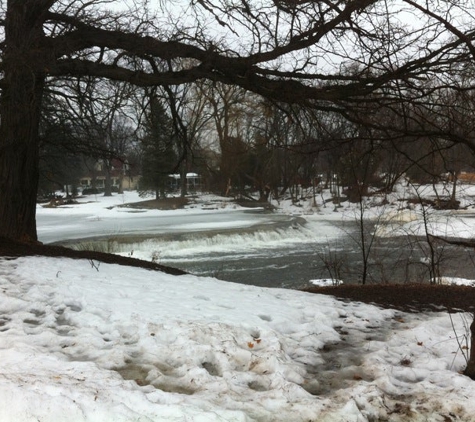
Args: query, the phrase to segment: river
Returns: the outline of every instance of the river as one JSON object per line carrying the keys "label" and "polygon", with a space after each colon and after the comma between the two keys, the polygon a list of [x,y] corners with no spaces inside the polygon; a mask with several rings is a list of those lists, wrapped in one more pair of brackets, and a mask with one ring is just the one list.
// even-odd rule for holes
{"label": "river", "polygon": [[259,210],[239,210],[232,212],[218,212],[187,215],[176,214],[159,216],[130,215],[125,219],[100,219],[85,215],[76,217],[44,215],[38,216],[38,230],[40,240],[46,243],[53,243],[81,249],[94,249],[154,261],[181,269],[200,276],[210,276],[229,281],[266,287],[303,288],[311,285],[311,280],[326,278],[342,279],[346,283],[361,283],[364,262],[367,262],[367,283],[390,282],[417,282],[430,280],[430,269],[437,269],[442,276],[473,278],[472,251],[446,245],[437,245],[436,252],[437,265],[430,265],[428,244],[422,238],[410,237],[376,238],[373,234],[371,223],[366,221],[364,242],[356,222],[330,221],[308,221],[303,217],[291,216]]}

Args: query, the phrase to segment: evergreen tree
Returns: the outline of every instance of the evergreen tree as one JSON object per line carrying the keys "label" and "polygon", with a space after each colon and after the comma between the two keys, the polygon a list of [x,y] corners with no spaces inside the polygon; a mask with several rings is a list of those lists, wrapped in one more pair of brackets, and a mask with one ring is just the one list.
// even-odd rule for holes
{"label": "evergreen tree", "polygon": [[142,160],[142,177],[139,189],[143,192],[153,190],[156,195],[156,199],[162,198],[166,196],[167,186],[169,179],[169,174],[173,173],[176,169],[178,164],[178,160],[176,148],[176,140],[174,134],[172,120],[167,114],[164,106],[158,98],[152,97],[150,103],[144,128],[144,135],[141,140]]}

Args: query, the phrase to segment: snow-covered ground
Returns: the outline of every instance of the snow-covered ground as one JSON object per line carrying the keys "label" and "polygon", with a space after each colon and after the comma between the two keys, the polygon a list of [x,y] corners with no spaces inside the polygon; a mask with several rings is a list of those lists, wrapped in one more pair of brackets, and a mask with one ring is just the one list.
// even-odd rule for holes
{"label": "snow-covered ground", "polygon": [[475,383],[458,372],[464,368],[464,360],[455,337],[467,335],[467,322],[464,315],[454,315],[455,332],[449,315],[441,313],[411,315],[359,303],[345,303],[329,297],[281,289],[265,289],[192,276],[177,277],[145,270],[66,259],[31,257],[0,261],[0,418],[1,422],[42,421],[364,421],[370,420],[413,421],[473,420]]}
{"label": "snow-covered ground", "polygon": [[[14,259],[0,258],[0,422],[155,421],[336,421],[475,421],[475,382],[459,373],[465,366],[466,340],[470,318],[462,312],[451,316],[443,312],[408,314],[364,304],[342,302],[331,297],[281,289],[268,289],[187,275],[179,277],[141,269],[64,258],[24,257]],[[112,203],[105,204],[99,196],[96,202],[67,209],[72,217],[77,212],[109,219]],[[317,210],[301,207],[309,218],[340,218],[347,211]],[[40,213],[65,212],[54,209],[39,209]],[[116,195],[111,201],[124,201]]]}
{"label": "snow-covered ground", "polygon": [[[98,195],[77,198],[77,204],[69,204],[58,207],[50,207],[42,205],[37,206],[38,237],[41,242],[48,243],[68,239],[77,239],[95,236],[107,236],[130,235],[144,233],[155,234],[172,230],[177,231],[183,230],[187,231],[222,228],[225,220],[226,228],[245,228],[257,223],[261,220],[265,222],[265,217],[247,216],[242,212],[243,208],[238,206],[229,199],[212,196],[203,196],[197,204],[191,204],[184,209],[172,210],[158,210],[143,208],[130,208],[124,205],[150,199],[150,197],[142,198],[135,192],[127,192],[109,197]],[[209,214],[213,214],[214,218],[209,220]],[[237,217],[231,219],[230,214]]]}

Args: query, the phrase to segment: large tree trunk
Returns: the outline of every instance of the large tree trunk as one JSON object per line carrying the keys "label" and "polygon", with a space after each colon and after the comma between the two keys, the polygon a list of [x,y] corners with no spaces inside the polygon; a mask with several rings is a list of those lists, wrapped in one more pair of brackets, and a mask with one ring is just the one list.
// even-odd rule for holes
{"label": "large tree trunk", "polygon": [[471,343],[469,359],[467,363],[467,366],[464,372],[464,374],[474,380],[475,380],[475,314],[472,322],[470,327],[471,339]]}
{"label": "large tree trunk", "polygon": [[0,108],[1,121],[0,126],[0,236],[27,241],[37,241],[35,212],[38,181],[38,136],[42,97],[45,75],[37,70],[43,61],[38,46],[42,38],[41,27],[35,26],[27,4],[18,1],[9,3],[5,33],[6,42],[3,58],[4,75]]}
{"label": "large tree trunk", "polygon": [[186,160],[185,160],[180,170],[180,197],[183,198],[187,195],[188,191],[187,182],[186,174],[187,176],[187,164]]}
{"label": "large tree trunk", "polygon": [[109,160],[104,160],[104,165],[103,163],[105,173],[104,188],[104,196],[108,197],[112,196],[112,180],[111,176],[112,166]]}

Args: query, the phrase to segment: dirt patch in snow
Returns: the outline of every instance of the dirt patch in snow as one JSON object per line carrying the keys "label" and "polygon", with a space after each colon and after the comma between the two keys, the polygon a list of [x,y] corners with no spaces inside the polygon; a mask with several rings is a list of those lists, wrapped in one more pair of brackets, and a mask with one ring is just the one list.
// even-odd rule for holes
{"label": "dirt patch in snow", "polygon": [[[398,309],[411,312],[448,310],[453,312],[460,311],[475,312],[475,288],[464,286],[433,285],[423,284],[384,284],[378,285],[373,284],[369,285],[344,285],[333,287],[311,287],[303,291],[312,293],[331,295],[344,300],[374,304],[384,307]],[[66,257],[76,259],[87,259],[107,263],[138,267],[160,271],[174,275],[182,275],[187,273],[178,269],[143,260],[95,251],[80,251],[58,246],[44,245],[39,242],[33,243],[24,243],[0,237],[0,256],[7,257],[30,256],[35,255],[57,257]]]}
{"label": "dirt patch in snow", "polygon": [[471,312],[475,312],[475,288],[467,286],[433,285],[425,284],[384,284],[378,285],[372,284],[370,285],[346,285],[326,287],[312,287],[304,290],[313,293],[331,295],[341,299],[373,304],[388,308],[393,308],[409,312],[432,311],[438,311],[447,310],[451,312],[464,311]]}
{"label": "dirt patch in snow", "polygon": [[73,250],[62,246],[45,245],[39,242],[25,243],[0,237],[0,257],[38,256],[65,257],[75,259],[85,259],[107,263],[143,268],[160,271],[174,275],[182,275],[187,273],[184,271],[174,268],[147,261],[102,252]]}

